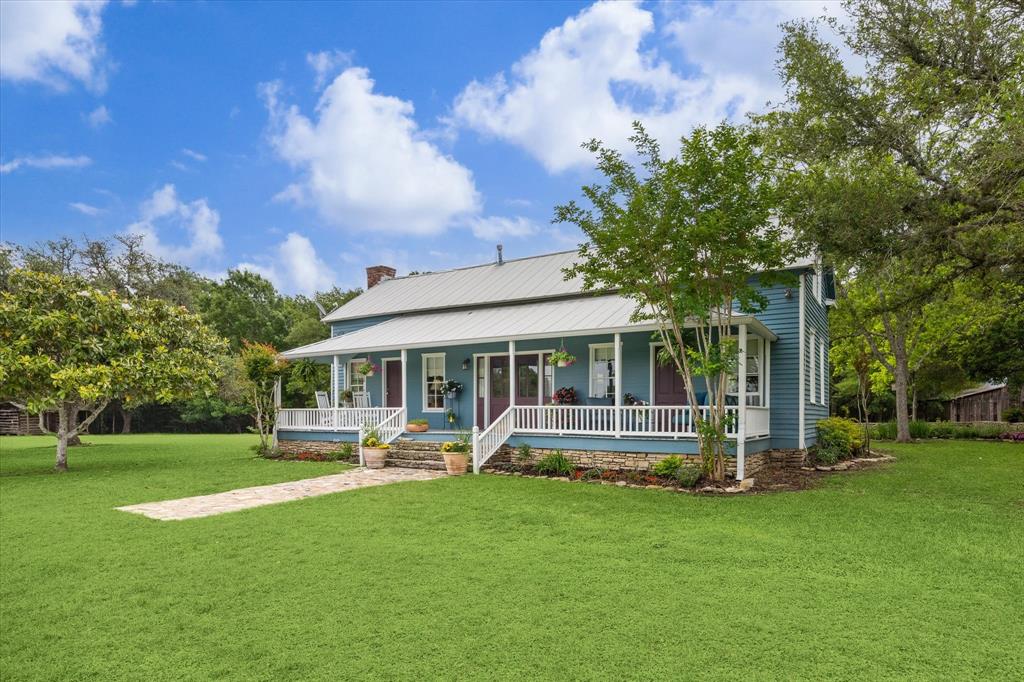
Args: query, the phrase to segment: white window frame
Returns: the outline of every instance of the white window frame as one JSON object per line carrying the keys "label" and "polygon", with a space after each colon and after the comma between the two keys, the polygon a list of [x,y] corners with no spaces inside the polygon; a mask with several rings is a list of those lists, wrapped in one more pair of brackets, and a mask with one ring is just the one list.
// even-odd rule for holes
{"label": "white window frame", "polygon": [[812,275],[812,284],[814,297],[819,303],[823,303],[822,293],[823,295],[822,276],[822,268],[819,262],[815,267],[814,273]]}
{"label": "white window frame", "polygon": [[[747,407],[767,407],[767,393],[765,389],[766,373],[765,364],[767,340],[757,335],[748,333],[748,356],[751,356],[749,346],[752,341],[757,342],[759,346],[757,357],[758,373],[757,371],[759,390],[755,393],[746,391],[747,401]],[[738,391],[739,379],[738,373],[730,375],[726,395],[736,397],[738,404],[739,389]],[[752,396],[758,396],[759,404],[753,406],[749,401]],[[747,376],[751,375],[748,361]],[[746,376],[743,381],[746,382]]]}
{"label": "white window frame", "polygon": [[819,380],[820,384],[819,391],[820,404],[825,405],[827,404],[826,392],[826,372],[827,358],[825,344],[824,340],[819,340]]}
{"label": "white window frame", "polygon": [[[615,346],[613,342],[605,343],[589,344],[589,350],[588,373],[588,397],[601,399],[614,398],[615,392],[618,388],[619,384],[619,377],[615,376],[614,359]],[[610,349],[613,354],[612,370],[610,376],[613,380],[612,396],[607,395],[607,391],[604,395],[599,395],[595,394],[594,377],[595,350],[599,349]]]}
{"label": "white window frame", "polygon": [[816,329],[812,328],[809,331],[809,342],[807,352],[809,356],[808,369],[808,378],[809,400],[810,404],[817,404],[816,391],[815,372],[817,340]]}
{"label": "white window frame", "polygon": [[428,359],[440,358],[442,367],[441,374],[443,382],[446,376],[446,353],[443,352],[439,353],[425,353],[421,355],[422,375],[421,383],[422,391],[422,398],[421,411],[427,413],[445,412],[443,384],[441,393],[442,401],[441,407],[428,407],[428,392],[427,381]]}
{"label": "white window frame", "polygon": [[362,392],[368,392],[367,385],[367,377],[355,371],[355,367],[368,361],[366,358],[352,358],[347,362],[345,380],[346,388],[354,393],[356,392],[356,386],[351,382],[358,374],[362,383]]}

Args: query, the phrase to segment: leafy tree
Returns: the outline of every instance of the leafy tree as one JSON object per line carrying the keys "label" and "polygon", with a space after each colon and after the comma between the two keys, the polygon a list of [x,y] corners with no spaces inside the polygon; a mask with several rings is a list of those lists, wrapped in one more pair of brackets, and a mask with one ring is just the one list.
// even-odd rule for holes
{"label": "leafy tree", "polygon": [[724,123],[713,129],[696,128],[690,137],[682,139],[678,157],[663,160],[657,142],[636,122],[632,138],[644,176],[618,153],[595,139],[583,146],[598,156],[598,168],[606,178],[607,185],[591,184],[581,190],[593,208],[585,208],[572,201],[556,208],[555,221],[577,225],[590,240],[579,247],[579,263],[565,271],[566,277],[581,276],[586,290],[613,289],[636,302],[633,320],[655,320],[667,354],[685,380],[689,403],[697,406],[694,377],[705,378],[710,406],[707,418],[693,411],[705,471],[719,481],[725,477],[726,390],[735,371],[737,348],[732,329],[735,311],[757,312],[768,303],[752,282],[757,273],[765,285],[792,260],[795,246],[771,214],[776,200],[769,162],[759,154],[757,136]]}
{"label": "leafy tree", "polygon": [[[58,416],[56,470],[66,471],[68,437],[84,432],[111,399],[123,399],[129,406],[154,401],[164,403],[213,389],[217,370],[215,356],[224,349],[224,342],[207,328],[196,315],[160,300],[140,298],[128,301],[115,293],[105,293],[92,288],[82,279],[17,269],[10,275],[9,288],[0,294],[0,394],[18,398],[30,412],[56,409]],[[90,410],[89,416],[79,424],[72,418],[80,410]]]}
{"label": "leafy tree", "polygon": [[283,375],[288,363],[283,360],[273,346],[245,341],[240,355],[245,381],[245,389],[248,394],[255,424],[254,431],[259,435],[260,441],[258,450],[261,456],[269,456],[273,450],[271,440],[277,412],[275,396],[277,389],[277,383]]}
{"label": "leafy tree", "polygon": [[212,282],[200,296],[199,309],[204,319],[228,340],[233,351],[240,351],[246,341],[280,346],[288,332],[289,323],[285,300],[270,281],[256,273],[240,270],[229,270],[228,275],[223,282]]}

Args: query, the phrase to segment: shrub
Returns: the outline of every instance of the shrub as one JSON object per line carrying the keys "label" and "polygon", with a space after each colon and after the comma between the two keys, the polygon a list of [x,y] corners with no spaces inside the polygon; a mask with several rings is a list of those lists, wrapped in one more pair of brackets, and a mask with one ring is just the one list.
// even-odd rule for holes
{"label": "shrub", "polygon": [[684,460],[678,455],[673,455],[656,462],[652,469],[655,475],[662,477],[674,478],[677,474],[684,464]]}
{"label": "shrub", "polygon": [[897,433],[897,427],[894,421],[875,425],[873,429],[872,437],[883,440],[895,440]]}
{"label": "shrub", "polygon": [[350,442],[344,442],[337,449],[328,454],[328,458],[337,461],[348,461],[352,459],[354,455],[354,445]]}
{"label": "shrub", "polygon": [[269,443],[265,443],[261,442],[252,446],[250,448],[258,457],[271,459],[282,458],[282,452],[279,448],[275,447]]}
{"label": "shrub", "polygon": [[521,466],[527,464],[531,459],[532,453],[532,449],[530,445],[526,443],[522,443],[516,448],[514,458],[515,458],[515,462]]}
{"label": "shrub", "polygon": [[557,450],[547,455],[539,460],[536,466],[538,473],[545,475],[567,476],[571,474],[575,468],[572,462],[563,454],[561,450]]}
{"label": "shrub", "polygon": [[854,420],[836,417],[831,417],[817,422],[818,437],[815,455],[818,460],[827,464],[833,464],[842,459],[848,458],[858,454],[863,446],[861,427]]}
{"label": "shrub", "polygon": [[915,439],[922,439],[931,437],[931,424],[925,421],[911,421],[909,424],[909,429],[911,437]]}
{"label": "shrub", "polygon": [[1003,433],[1000,437],[1001,439],[1016,442],[1024,442],[1024,430],[1019,432],[1007,432]]}
{"label": "shrub", "polygon": [[676,472],[675,477],[681,486],[686,487],[695,487],[702,475],[702,471],[699,466],[691,465],[682,465]]}
{"label": "shrub", "polygon": [[1002,413],[1002,419],[1007,422],[1016,423],[1024,422],[1024,407],[1018,406],[1009,408]]}
{"label": "shrub", "polygon": [[595,468],[588,469],[581,474],[580,478],[583,480],[594,480],[602,478],[604,474],[604,470],[600,468],[595,467]]}

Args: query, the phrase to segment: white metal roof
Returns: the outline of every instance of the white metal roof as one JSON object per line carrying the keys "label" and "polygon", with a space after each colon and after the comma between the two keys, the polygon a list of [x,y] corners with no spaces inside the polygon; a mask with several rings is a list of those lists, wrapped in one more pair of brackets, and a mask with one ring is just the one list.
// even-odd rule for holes
{"label": "white metal roof", "polygon": [[[629,321],[636,303],[617,294],[519,304],[399,316],[360,330],[284,352],[283,356],[290,359],[318,357],[359,352],[382,351],[542,338],[650,330],[657,329],[651,322],[637,323]],[[736,316],[735,323],[747,323],[756,334],[775,340],[776,336],[757,319],[747,316]]]}
{"label": "white metal roof", "polygon": [[383,281],[330,313],[324,318],[325,322],[338,321],[363,317],[435,309],[500,303],[572,295],[582,293],[582,282],[578,279],[565,281],[562,269],[575,261],[575,250],[506,261],[500,265],[496,263],[403,277]]}
{"label": "white metal roof", "polygon": [[[464,307],[531,301],[539,299],[566,297],[583,294],[582,282],[578,277],[566,282],[562,270],[575,262],[578,252],[574,250],[509,260],[500,265],[493,263],[438,272],[407,276],[383,281],[328,314],[322,321],[330,322],[376,316]],[[804,258],[793,263],[790,268],[809,267],[815,264],[814,258]]]}

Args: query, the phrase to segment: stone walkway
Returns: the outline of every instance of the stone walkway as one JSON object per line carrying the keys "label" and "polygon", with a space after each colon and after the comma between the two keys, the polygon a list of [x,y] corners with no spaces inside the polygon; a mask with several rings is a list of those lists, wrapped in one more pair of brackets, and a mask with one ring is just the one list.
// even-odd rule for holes
{"label": "stone walkway", "polygon": [[393,467],[382,469],[356,469],[342,473],[314,478],[233,490],[221,493],[119,507],[118,510],[140,514],[157,520],[181,520],[209,516],[272,504],[361,488],[406,481],[423,481],[435,479],[447,475],[442,471],[398,468]]}

